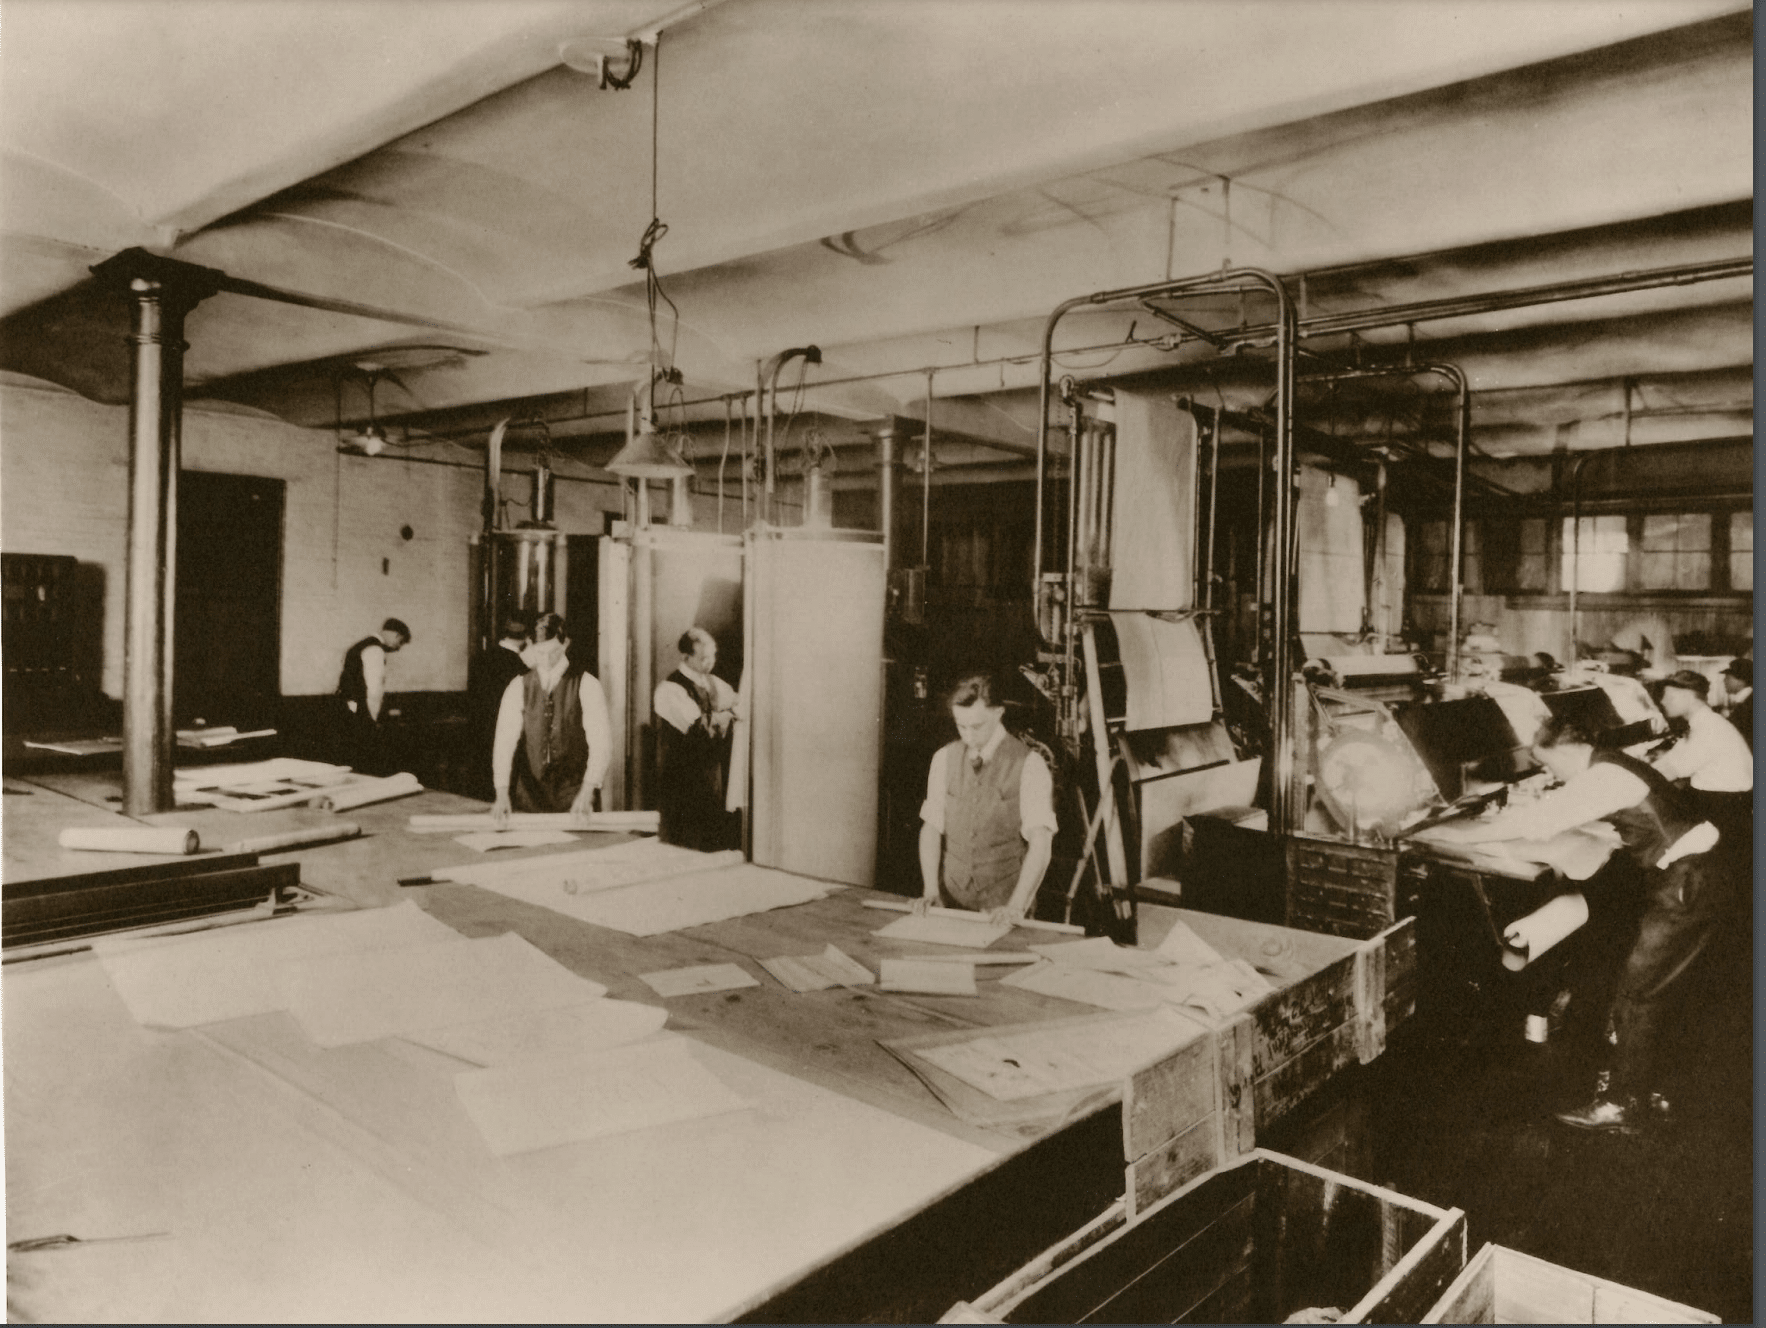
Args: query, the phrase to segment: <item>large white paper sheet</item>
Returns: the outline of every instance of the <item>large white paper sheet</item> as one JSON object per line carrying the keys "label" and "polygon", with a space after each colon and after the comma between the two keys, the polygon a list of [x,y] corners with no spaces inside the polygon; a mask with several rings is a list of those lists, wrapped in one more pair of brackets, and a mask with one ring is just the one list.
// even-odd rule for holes
{"label": "large white paper sheet", "polygon": [[345,955],[284,965],[278,974],[289,1008],[309,1037],[324,1048],[502,1016],[580,1004],[606,994],[604,986],[573,974],[520,937],[511,933],[497,937],[396,951],[377,956]]}
{"label": "large white paper sheet", "polygon": [[1048,960],[1074,968],[1091,969],[1108,973],[1130,973],[1141,968],[1155,967],[1171,961],[1156,952],[1119,946],[1109,938],[1099,936],[1076,941],[1029,945],[1028,949]]}
{"label": "large white paper sheet", "polygon": [[1204,724],[1213,718],[1213,694],[1206,651],[1194,621],[1173,622],[1141,613],[1113,612],[1110,616],[1116,632],[1127,693],[1126,728],[1132,731]]}
{"label": "large white paper sheet", "polygon": [[838,886],[752,865],[741,865],[668,878],[578,897],[572,906],[558,910],[599,926],[639,936],[654,935],[819,899]]}
{"label": "large white paper sheet", "polygon": [[1112,973],[1054,963],[1043,963],[1011,974],[1000,980],[1003,985],[1113,1010],[1126,1011],[1156,1008],[1165,1002],[1166,997],[1160,989],[1150,983]]}
{"label": "large white paper sheet", "polygon": [[541,1059],[566,1059],[634,1042],[661,1030],[668,1016],[665,1009],[634,1002],[602,998],[576,1005],[439,1028],[404,1033],[405,1039],[483,1067]]}
{"label": "large white paper sheet", "polygon": [[881,962],[880,990],[892,992],[972,996],[977,994],[973,966],[966,964],[955,964],[913,959],[886,959]]}
{"label": "large white paper sheet", "polygon": [[580,916],[571,900],[579,896],[681,874],[740,864],[744,861],[739,849],[710,854],[645,839],[605,848],[538,856],[511,861],[493,861],[434,869],[431,878],[475,885],[519,900],[555,909],[570,916]]}
{"label": "large white paper sheet", "polygon": [[1197,428],[1193,415],[1178,408],[1171,392],[1145,393],[1115,388],[1116,438],[1111,504],[1112,579],[1109,598],[1110,609],[1186,610],[1194,601],[1193,540],[1197,471]]}
{"label": "large white paper sheet", "polygon": [[393,907],[252,922],[182,937],[99,939],[92,946],[111,983],[138,1023],[156,1027],[183,1028],[286,1009],[286,1000],[275,976],[279,966],[293,961],[344,955],[371,965],[384,953],[408,948],[468,944],[467,940],[408,900]]}
{"label": "large white paper sheet", "polygon": [[905,916],[873,933],[889,940],[922,942],[943,945],[985,948],[1012,931],[1010,924],[993,924],[978,915],[975,920],[928,914]]}
{"label": "large white paper sheet", "polygon": [[565,1061],[539,1061],[462,1073],[455,1078],[457,1096],[495,1154],[503,1156],[742,1109],[752,1105],[696,1061],[686,1040],[674,1038],[622,1047]]}
{"label": "large white paper sheet", "polygon": [[1224,957],[1200,937],[1186,924],[1180,920],[1175,923],[1155,953],[1166,962],[1181,964],[1207,966],[1223,963]]}
{"label": "large white paper sheet", "polygon": [[1198,1023],[1166,1007],[1114,1021],[1088,1022],[1080,1026],[1021,1029],[1011,1033],[979,1034],[973,1039],[917,1050],[913,1053],[998,1100],[1013,1101],[1049,1093],[1100,1085],[1123,1078],[1204,1032]]}
{"label": "large white paper sheet", "polygon": [[480,853],[495,850],[542,846],[554,844],[570,844],[576,842],[572,835],[562,830],[521,830],[472,832],[455,836],[453,841]]}
{"label": "large white paper sheet", "polygon": [[667,998],[716,992],[760,985],[758,981],[738,964],[722,964],[693,966],[639,975],[641,980],[660,996]]}

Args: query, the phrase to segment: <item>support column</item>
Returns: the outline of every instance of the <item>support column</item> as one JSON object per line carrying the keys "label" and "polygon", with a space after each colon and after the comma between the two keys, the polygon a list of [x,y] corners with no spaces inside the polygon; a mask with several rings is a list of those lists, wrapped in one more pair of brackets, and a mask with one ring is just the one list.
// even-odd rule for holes
{"label": "support column", "polygon": [[173,764],[172,663],[174,623],[177,476],[180,462],[184,317],[191,308],[218,289],[224,274],[131,248],[92,268],[95,276],[126,291],[131,304],[130,493],[126,574],[123,721],[123,812],[132,816],[171,810]]}

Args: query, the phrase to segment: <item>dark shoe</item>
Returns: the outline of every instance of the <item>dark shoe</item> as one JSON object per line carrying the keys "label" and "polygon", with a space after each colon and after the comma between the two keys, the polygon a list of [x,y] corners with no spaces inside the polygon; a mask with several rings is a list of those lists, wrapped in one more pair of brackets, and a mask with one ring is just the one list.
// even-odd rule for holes
{"label": "dark shoe", "polygon": [[1574,1128],[1608,1133],[1635,1134],[1640,1126],[1640,1112],[1634,1099],[1617,1100],[1601,1096],[1595,1096],[1579,1107],[1554,1113],[1556,1119]]}
{"label": "dark shoe", "polygon": [[1647,1096],[1645,1103],[1649,1117],[1658,1125],[1671,1125],[1676,1118],[1670,1101],[1661,1093],[1652,1091]]}

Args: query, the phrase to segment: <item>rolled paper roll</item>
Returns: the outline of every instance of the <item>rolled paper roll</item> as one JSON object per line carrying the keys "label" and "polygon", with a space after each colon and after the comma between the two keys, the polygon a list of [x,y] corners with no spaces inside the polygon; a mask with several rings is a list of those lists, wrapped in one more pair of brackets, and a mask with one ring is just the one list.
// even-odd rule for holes
{"label": "rolled paper roll", "polygon": [[1587,900],[1581,892],[1557,896],[1532,913],[1514,921],[1503,931],[1504,949],[1502,961],[1506,969],[1517,973],[1585,924],[1589,916]]}
{"label": "rolled paper roll", "polygon": [[351,822],[338,822],[327,825],[244,839],[224,846],[225,851],[237,853],[262,853],[279,851],[308,844],[326,842],[354,837],[361,834],[361,826]]}
{"label": "rolled paper roll", "polygon": [[60,847],[78,850],[186,855],[198,852],[200,845],[198,833],[192,829],[177,827],[121,826],[105,827],[66,828],[58,836]]}
{"label": "rolled paper roll", "polygon": [[411,773],[401,773],[386,778],[363,781],[337,787],[316,800],[316,805],[323,809],[341,811],[423,792],[421,782]]}

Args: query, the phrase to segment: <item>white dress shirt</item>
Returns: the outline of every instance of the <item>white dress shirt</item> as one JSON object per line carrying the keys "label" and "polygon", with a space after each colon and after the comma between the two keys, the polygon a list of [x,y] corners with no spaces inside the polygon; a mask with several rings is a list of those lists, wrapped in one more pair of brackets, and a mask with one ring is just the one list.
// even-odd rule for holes
{"label": "white dress shirt", "polygon": [[1687,717],[1690,732],[1655,762],[1655,768],[1670,780],[1689,779],[1692,788],[1709,792],[1751,792],[1753,781],[1753,755],[1745,740],[1730,721],[1707,707],[1701,706]]}
{"label": "white dress shirt", "polygon": [[[583,730],[588,746],[588,759],[584,777],[584,788],[601,788],[611,756],[610,726],[603,688],[592,674],[585,672],[581,676],[579,694]],[[512,680],[504,692],[499,709],[493,745],[493,782],[498,793],[506,792],[511,782],[513,763],[524,725],[524,690],[526,674]],[[550,669],[537,672],[542,686],[549,692],[556,688],[569,666],[568,659],[561,659]]]}
{"label": "white dress shirt", "polygon": [[[696,698],[677,683],[666,678],[656,686],[653,696],[653,710],[657,717],[664,720],[678,732],[685,733],[702,718],[703,713]],[[713,674],[702,674],[683,663],[679,667],[683,674],[709,692],[713,699],[713,711],[733,714],[737,695],[727,682]]]}
{"label": "white dress shirt", "polygon": [[[1019,785],[1019,808],[1022,837],[1028,841],[1033,830],[1046,828],[1052,835],[1058,827],[1053,805],[1052,778],[1045,761],[1039,753],[1031,749],[1021,770]],[[920,813],[920,819],[942,835],[944,831],[944,814],[948,788],[947,759],[948,747],[941,747],[933,757],[929,768],[927,796]],[[984,761],[992,759],[1007,734],[1002,726],[980,752]]]}

